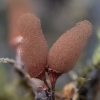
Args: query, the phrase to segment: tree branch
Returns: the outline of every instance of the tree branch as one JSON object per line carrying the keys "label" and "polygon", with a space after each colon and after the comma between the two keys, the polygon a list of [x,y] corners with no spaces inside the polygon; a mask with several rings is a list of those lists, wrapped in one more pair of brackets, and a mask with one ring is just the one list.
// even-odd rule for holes
{"label": "tree branch", "polygon": [[15,70],[19,75],[21,79],[21,81],[25,83],[25,85],[26,83],[28,87],[31,88],[31,89],[33,96],[35,95],[38,87],[37,86],[34,82],[24,70],[23,72],[23,68],[18,67],[18,65],[16,61],[12,59],[6,58],[0,58],[0,63],[8,63],[14,66]]}

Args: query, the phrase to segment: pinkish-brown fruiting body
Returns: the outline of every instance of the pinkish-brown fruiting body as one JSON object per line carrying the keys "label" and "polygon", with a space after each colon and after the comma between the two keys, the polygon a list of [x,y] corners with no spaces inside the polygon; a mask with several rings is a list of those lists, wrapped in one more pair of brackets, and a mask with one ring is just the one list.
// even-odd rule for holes
{"label": "pinkish-brown fruiting body", "polygon": [[[43,78],[42,76],[45,74],[43,74],[46,67],[47,61],[48,47],[46,41],[42,32],[41,27],[40,21],[34,14],[28,13],[27,14],[23,14],[19,19],[18,23],[19,29],[21,32],[23,38],[21,44],[21,57],[25,67],[27,70],[31,78],[32,77],[37,78],[38,76],[41,80]],[[41,75],[41,78],[40,77]]]}
{"label": "pinkish-brown fruiting body", "polygon": [[8,4],[8,8],[9,14],[8,12],[9,29],[10,33],[9,34],[9,43],[12,48],[16,50],[16,48],[17,50],[21,42],[22,37],[20,31],[19,32],[18,28],[16,24],[16,20],[18,20],[19,16],[23,13],[25,13],[29,11],[30,11],[29,1],[25,0],[7,0],[9,1]]}
{"label": "pinkish-brown fruiting body", "polygon": [[48,65],[49,69],[50,69],[57,73],[61,73],[62,74],[67,72],[71,70],[75,64],[78,58],[82,51],[82,50],[86,44],[88,39],[90,36],[92,32],[92,26],[90,22],[86,20],[85,20],[83,21],[82,21],[76,24],[76,26],[65,32],[54,44],[50,50],[48,57]]}

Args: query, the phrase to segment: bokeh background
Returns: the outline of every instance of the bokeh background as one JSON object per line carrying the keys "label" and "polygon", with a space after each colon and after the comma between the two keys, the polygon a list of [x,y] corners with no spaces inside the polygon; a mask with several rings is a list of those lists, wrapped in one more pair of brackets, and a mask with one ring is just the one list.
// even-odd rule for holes
{"label": "bokeh background", "polygon": [[[77,63],[72,71],[61,76],[58,80],[56,86],[57,89],[61,89],[68,83],[72,81],[72,79],[75,79],[80,76],[81,72],[83,71],[86,66],[90,66],[94,63],[98,61],[100,57],[100,46],[100,20],[100,0],[28,0],[29,5],[27,5],[29,10],[27,11],[33,12],[40,18],[41,22],[42,29],[49,46],[50,49],[53,44],[60,36],[62,34],[67,30],[74,26],[77,22],[84,20],[88,20],[92,23],[93,27],[93,31],[92,35],[89,40],[80,57],[77,62]],[[31,100],[27,97],[22,96],[26,90],[21,89],[23,87],[18,87],[17,86],[17,90],[20,88],[20,90],[18,94],[16,94],[15,89],[16,91],[16,87],[15,85],[17,80],[19,79],[14,69],[11,65],[7,64],[0,64],[0,100],[24,100],[27,98],[27,100]],[[9,3],[11,0],[0,0],[0,58],[11,58],[15,59],[15,52],[13,48],[9,45],[10,23],[9,19],[10,20],[9,16],[11,12],[9,11],[14,8],[9,8]],[[100,97],[98,96],[94,100],[100,100]],[[89,98],[88,96],[86,100],[91,100],[93,99],[87,99]],[[18,9],[21,4],[17,5]],[[100,95],[100,91],[99,89],[98,95],[99,95]],[[18,0],[19,1],[25,2],[22,0]],[[97,53],[95,58],[94,54]],[[17,20],[17,18],[16,17],[15,24]],[[94,77],[96,75],[92,73]],[[23,93],[20,93],[20,91],[23,91]],[[13,0],[14,1],[16,2],[17,0]],[[100,89],[100,85],[98,88]]]}

